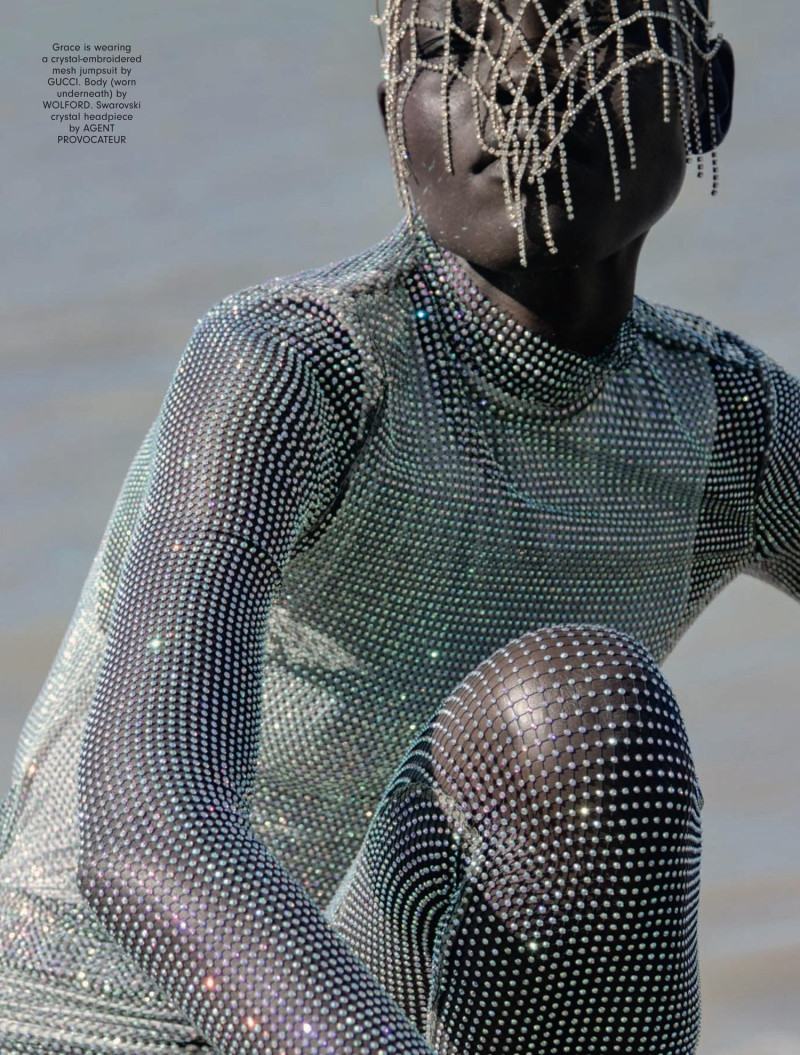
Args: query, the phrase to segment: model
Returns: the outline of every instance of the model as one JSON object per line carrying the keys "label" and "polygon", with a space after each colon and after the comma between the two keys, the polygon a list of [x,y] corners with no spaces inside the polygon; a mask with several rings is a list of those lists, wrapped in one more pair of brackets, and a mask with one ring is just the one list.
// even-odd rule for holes
{"label": "model", "polygon": [[637,257],[647,233],[678,196],[689,156],[713,155],[730,123],[734,60],[698,0],[390,0],[380,20],[387,41],[381,102],[406,219],[387,240],[355,259],[232,294],[207,313],[195,329],[157,418],[131,468],[57,660],[23,733],[3,820],[0,866],[0,1052],[30,1055],[147,1055],[180,1051],[480,1055],[692,1055],[700,1017],[696,945],[702,795],[679,709],[657,666],[716,592],[742,571],[761,575],[797,595],[800,565],[800,388],[774,361],[709,323],[634,297]]}

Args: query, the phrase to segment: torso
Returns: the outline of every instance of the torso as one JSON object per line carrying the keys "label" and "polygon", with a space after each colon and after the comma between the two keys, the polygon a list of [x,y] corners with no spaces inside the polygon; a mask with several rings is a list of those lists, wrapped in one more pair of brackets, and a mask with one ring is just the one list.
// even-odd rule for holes
{"label": "torso", "polygon": [[[660,662],[709,599],[753,559],[753,506],[766,414],[757,353],[729,344],[714,327],[638,301],[614,344],[594,361],[540,346],[463,283],[422,232],[404,229],[358,259],[229,298],[263,328],[283,326],[281,304],[292,304],[297,328],[320,335],[305,342],[331,402],[365,424],[334,507],[296,548],[273,606],[266,643],[260,756],[251,802],[253,828],[322,905],[330,898],[358,848],[384,788],[417,730],[461,678],[496,647],[536,627],[568,622],[614,627],[640,639]],[[22,739],[0,839],[0,964],[11,993],[23,975],[103,1003],[111,991],[140,1009],[160,1007],[158,996],[91,919],[74,884],[77,845],[75,769],[104,643],[105,620],[117,573],[152,466],[153,433],[142,446],[85,589],[75,620]],[[351,406],[354,388],[339,383],[358,375],[363,406]],[[42,964],[30,964],[31,943],[42,949]]]}

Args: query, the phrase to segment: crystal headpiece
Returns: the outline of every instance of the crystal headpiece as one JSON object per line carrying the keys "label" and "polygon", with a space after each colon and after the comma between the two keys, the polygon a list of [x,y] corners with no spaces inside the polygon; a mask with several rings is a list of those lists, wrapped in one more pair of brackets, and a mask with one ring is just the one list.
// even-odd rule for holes
{"label": "crystal headpiece", "polygon": [[[712,194],[717,191],[718,171],[712,64],[722,38],[714,37],[705,0],[431,0],[386,0],[384,10],[372,19],[383,29],[387,122],[391,156],[399,195],[406,209],[414,210],[408,182],[407,149],[403,118],[405,102],[420,70],[437,71],[441,84],[442,144],[447,171],[452,172],[450,93],[458,82],[465,84],[471,95],[476,129],[483,150],[501,160],[506,207],[518,235],[521,264],[526,265],[523,216],[525,191],[531,187],[538,201],[545,240],[551,254],[557,251],[548,215],[548,196],[544,176],[554,166],[561,167],[560,192],[568,219],[574,216],[565,141],[570,130],[582,114],[592,113],[605,130],[614,199],[619,201],[621,164],[636,168],[636,147],[629,104],[638,68],[661,64],[663,120],[669,123],[676,105],[680,113],[687,158],[697,157],[698,175],[703,175],[703,153],[712,152]],[[616,131],[610,93],[616,91],[623,132]],[[422,26],[434,40],[434,48],[420,46],[418,31]],[[698,101],[704,77],[709,110],[701,115]],[[534,39],[522,28],[532,22],[539,28]],[[617,146],[624,141],[622,158]]]}

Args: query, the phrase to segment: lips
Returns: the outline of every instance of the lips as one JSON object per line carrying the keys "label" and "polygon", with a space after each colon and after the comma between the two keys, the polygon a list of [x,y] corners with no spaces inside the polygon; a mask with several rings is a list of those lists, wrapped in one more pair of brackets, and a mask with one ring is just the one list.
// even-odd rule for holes
{"label": "lips", "polygon": [[[586,107],[580,112],[566,131],[563,140],[564,148],[568,161],[573,164],[585,166],[596,163],[600,159],[607,162],[608,154],[608,134],[598,110]],[[472,173],[477,174],[502,165],[504,160],[484,149],[472,167]],[[611,106],[607,108],[607,118],[618,149],[622,144],[624,134],[621,121]],[[559,155],[557,150],[552,161],[549,170],[558,165]],[[563,114],[555,114],[555,126],[559,127],[563,118]],[[550,141],[550,136],[542,136],[540,140],[545,147]]]}
{"label": "lips", "polygon": [[470,171],[474,174],[479,174],[487,169],[495,166],[499,168],[502,159],[491,154],[482,153]]}
{"label": "lips", "polygon": [[[565,138],[564,145],[566,156],[569,162],[580,165],[588,165],[593,163],[598,157],[601,151],[605,157],[605,137],[599,143],[595,136],[590,139],[574,134],[570,131]],[[504,164],[504,159],[493,155],[482,154],[472,167],[471,171],[473,175],[489,172],[499,172]],[[557,151],[546,171],[552,171],[559,163],[559,154]]]}

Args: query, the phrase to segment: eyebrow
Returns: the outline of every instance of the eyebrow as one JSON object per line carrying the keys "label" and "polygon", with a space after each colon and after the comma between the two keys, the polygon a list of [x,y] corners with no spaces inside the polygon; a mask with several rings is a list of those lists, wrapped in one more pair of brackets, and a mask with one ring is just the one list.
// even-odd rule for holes
{"label": "eyebrow", "polygon": [[421,0],[419,7],[419,14],[423,17],[428,17],[432,20],[444,20],[449,11],[457,22],[463,22],[477,21],[487,3],[491,6],[496,8],[507,17],[511,17],[508,8],[507,0]]}

